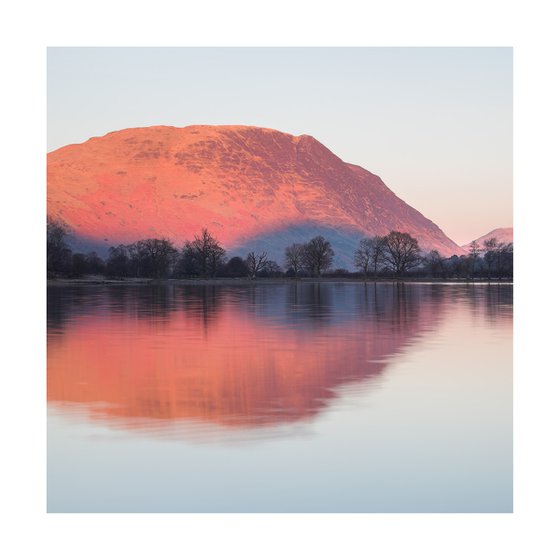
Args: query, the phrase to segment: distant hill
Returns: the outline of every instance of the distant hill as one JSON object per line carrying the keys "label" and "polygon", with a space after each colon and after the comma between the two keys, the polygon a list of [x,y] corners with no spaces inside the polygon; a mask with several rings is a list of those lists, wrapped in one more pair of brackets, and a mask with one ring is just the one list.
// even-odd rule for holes
{"label": "distant hill", "polygon": [[73,231],[80,245],[109,246],[150,237],[168,237],[179,247],[206,226],[230,253],[245,256],[248,251],[268,251],[270,257],[282,264],[284,248],[294,242],[304,242],[319,234],[331,241],[337,257],[334,265],[351,267],[353,254],[361,237],[387,234],[391,229],[407,232],[417,238],[423,250],[436,249],[445,256],[465,253],[439,227],[394,194],[379,177],[360,167],[344,162],[311,136],[294,136],[270,129],[244,126],[190,126],[183,128],[156,126],[118,131],[79,144],[66,146],[48,154],[48,214],[64,220]]}
{"label": "distant hill", "polygon": [[[495,229],[488,233],[474,240],[483,248],[484,241],[493,237],[497,239],[498,243],[513,243],[513,227],[507,228],[499,228]],[[462,248],[468,251],[469,244],[462,245]]]}

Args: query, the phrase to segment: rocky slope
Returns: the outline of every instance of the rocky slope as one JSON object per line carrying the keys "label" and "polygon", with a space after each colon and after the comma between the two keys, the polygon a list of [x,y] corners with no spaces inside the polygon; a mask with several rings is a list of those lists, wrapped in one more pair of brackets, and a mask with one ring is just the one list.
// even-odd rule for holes
{"label": "rocky slope", "polygon": [[396,230],[408,232],[417,238],[423,250],[437,249],[445,256],[464,252],[432,222],[396,196],[379,177],[355,165],[345,163],[315,139],[306,135],[294,136],[269,129],[241,126],[190,126],[183,128],[156,126],[118,131],[48,153],[48,214],[66,221],[82,243],[107,246],[130,242],[143,238],[165,236],[180,246],[206,226],[231,255],[264,250],[281,263],[284,249],[289,243],[306,241],[318,233],[330,240],[337,255],[336,265],[351,266],[353,253],[360,238]]}

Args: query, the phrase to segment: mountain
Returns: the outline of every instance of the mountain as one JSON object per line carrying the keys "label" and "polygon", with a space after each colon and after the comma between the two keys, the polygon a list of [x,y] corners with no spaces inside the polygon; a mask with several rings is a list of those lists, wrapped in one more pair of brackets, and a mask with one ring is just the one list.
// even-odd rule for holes
{"label": "mountain", "polygon": [[[513,243],[513,230],[512,226],[507,228],[497,228],[482,236],[474,240],[477,242],[480,247],[483,247],[485,241],[494,237],[497,239],[498,243]],[[468,244],[462,246],[462,248],[468,251],[470,245]]]}
{"label": "mountain", "polygon": [[179,247],[205,227],[224,245],[230,255],[266,250],[270,257],[282,264],[284,248],[294,242],[303,242],[320,233],[331,242],[336,254],[335,266],[352,267],[352,256],[361,237],[386,234],[391,230],[407,232],[416,237],[424,250],[436,249],[446,256],[465,253],[433,223],[394,194],[379,177],[358,166],[344,162],[311,136],[294,136],[270,129],[245,126],[189,126],[184,128],[154,126],[122,130],[53,151],[47,157],[47,209],[50,216],[64,220],[82,244],[98,247],[132,242],[146,237],[168,237]]}

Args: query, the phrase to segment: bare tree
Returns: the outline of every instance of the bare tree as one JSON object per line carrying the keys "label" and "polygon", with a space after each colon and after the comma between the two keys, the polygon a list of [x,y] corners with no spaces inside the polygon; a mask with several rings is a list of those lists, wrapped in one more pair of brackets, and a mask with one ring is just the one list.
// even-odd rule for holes
{"label": "bare tree", "polygon": [[140,266],[145,274],[154,278],[161,278],[167,276],[178,255],[178,252],[169,239],[157,239],[152,238],[138,241],[133,245],[140,261]]}
{"label": "bare tree", "polygon": [[285,249],[285,262],[286,268],[293,268],[295,277],[297,278],[299,273],[304,265],[304,255],[305,249],[304,245],[295,243]]}
{"label": "bare tree", "polygon": [[189,245],[199,273],[204,277],[215,276],[218,269],[224,262],[226,251],[222,248],[217,240],[204,227],[200,236],[196,235],[193,242]]}
{"label": "bare tree", "polygon": [[329,241],[325,240],[322,236],[317,236],[304,245],[304,249],[303,262],[313,276],[319,277],[322,272],[326,270],[331,266],[334,255],[334,252]]}
{"label": "bare tree", "polygon": [[409,270],[420,263],[420,251],[418,241],[409,234],[392,230],[384,239],[386,246],[386,250],[384,253],[384,261],[390,267],[397,277],[401,276]]}
{"label": "bare tree", "polygon": [[361,270],[364,274],[364,278],[367,278],[369,271],[372,270],[375,278],[377,275],[378,265],[380,264],[385,250],[385,245],[384,238],[380,236],[375,236],[371,238],[365,238],[360,241],[359,249],[354,252],[354,260],[355,266]]}
{"label": "bare tree", "polygon": [[249,270],[249,274],[251,279],[255,279],[258,272],[264,269],[268,263],[267,256],[266,252],[261,253],[260,255],[256,255],[254,252],[250,252],[247,256],[246,261],[245,261]]}

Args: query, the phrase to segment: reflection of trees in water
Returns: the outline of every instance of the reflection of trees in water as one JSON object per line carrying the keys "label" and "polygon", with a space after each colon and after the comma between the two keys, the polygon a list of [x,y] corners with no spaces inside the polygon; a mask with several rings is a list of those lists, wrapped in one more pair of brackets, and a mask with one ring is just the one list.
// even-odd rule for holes
{"label": "reflection of trees in water", "polygon": [[242,305],[246,306],[247,310],[252,314],[256,314],[256,313],[263,303],[266,298],[266,293],[262,290],[257,290],[257,285],[250,285],[244,287],[243,294],[243,301]]}
{"label": "reflection of trees in water", "polygon": [[49,287],[47,291],[47,327],[48,331],[60,331],[64,329],[68,321],[78,315],[90,315],[99,310],[104,298],[104,289],[91,286],[71,286],[69,287]]}
{"label": "reflection of trees in water", "polygon": [[235,288],[236,298],[228,298],[237,310],[263,320],[288,325],[306,324],[304,325],[326,326],[333,318],[333,300],[339,304],[343,303],[333,298],[333,286],[328,284],[300,282],[294,282],[289,284],[263,285],[252,285]]}
{"label": "reflection of trees in water", "polygon": [[174,286],[165,284],[159,285],[156,284],[143,289],[143,287],[134,287],[133,290],[127,290],[127,287],[123,286],[118,290],[109,290],[112,301],[112,310],[117,312],[122,311],[128,314],[133,314],[138,318],[161,321],[163,319],[168,320],[170,315],[175,309]]}
{"label": "reflection of trees in water", "polygon": [[169,318],[171,314],[177,310],[184,310],[189,317],[198,316],[206,326],[218,316],[223,294],[218,287],[209,285],[201,286],[177,286],[165,284],[156,284],[147,286],[100,286],[54,287],[47,290],[47,325],[50,330],[63,330],[68,320],[76,316],[85,315],[92,317],[127,316],[151,322]]}
{"label": "reflection of trees in water", "polygon": [[356,292],[355,296],[357,309],[371,321],[381,321],[390,322],[396,329],[418,320],[419,314],[422,307],[432,308],[434,304],[432,298],[419,287],[411,284],[397,283],[392,284],[386,283],[369,283],[364,285],[362,290]]}
{"label": "reflection of trees in water", "polygon": [[456,286],[456,291],[457,297],[463,300],[474,314],[482,317],[486,320],[490,322],[511,321],[513,314],[513,284],[482,284],[472,283],[467,285]]}
{"label": "reflection of trees in water", "polygon": [[93,316],[128,315],[146,319],[167,317],[174,309],[174,287],[167,285],[154,285],[152,286],[93,286],[49,287],[47,293],[47,324],[49,329],[62,329],[68,320],[76,316],[84,315]]}
{"label": "reflection of trees in water", "polygon": [[[456,301],[465,309],[464,299],[476,310],[511,305],[511,289],[495,289],[471,293],[471,287],[381,283],[361,285],[295,283],[291,285],[257,286],[238,288],[215,286],[168,286],[108,289],[84,289],[53,293],[49,302],[49,325],[60,325],[72,318],[66,333],[49,351],[48,399],[60,403],[82,403],[105,420],[126,423],[135,419],[141,427],[155,420],[159,422],[186,419],[227,426],[279,425],[311,417],[328,407],[343,384],[363,381],[382,374],[389,358],[403,352],[406,347],[439,324],[443,309],[454,309]],[[119,336],[114,339],[114,315],[119,315]],[[103,409],[96,408],[99,402],[108,403]],[[159,344],[150,344],[157,333]],[[162,326],[153,322],[164,316]]]}
{"label": "reflection of trees in water", "polygon": [[513,308],[513,285],[507,285],[495,284],[489,286],[485,293],[484,301],[485,315],[488,320],[494,321],[502,319],[511,319]]}
{"label": "reflection of trees in water", "polygon": [[[149,423],[151,419],[162,420],[191,419],[227,426],[256,426],[279,425],[311,417],[323,410],[337,395],[337,388],[343,383],[362,381],[380,374],[386,366],[378,359],[391,354],[401,343],[401,338],[378,341],[362,336],[343,336],[336,324],[319,332],[314,329],[295,330],[268,324],[257,318],[252,319],[235,309],[229,308],[222,313],[218,322],[202,337],[184,335],[201,331],[197,316],[186,322],[180,311],[173,315],[169,327],[162,331],[147,321],[140,322],[131,317],[120,323],[121,335],[115,339],[109,318],[106,327],[83,320],[74,324],[49,358],[48,399],[60,403],[80,403],[91,407],[92,413],[105,420],[134,419]],[[154,335],[159,336],[158,344],[152,344]]]}
{"label": "reflection of trees in water", "polygon": [[[406,290],[395,291],[391,286],[365,293],[359,285],[342,286],[314,284],[247,288],[240,291],[213,286],[179,287],[174,292],[146,290],[142,293],[117,294],[110,308],[121,309],[120,336],[114,339],[111,316],[106,317],[107,329],[99,321],[93,324],[84,316],[69,329],[66,338],[49,357],[49,400],[69,403],[109,403],[95,412],[104,418],[157,420],[194,419],[229,426],[251,426],[278,425],[311,417],[327,407],[336,398],[338,387],[349,382],[360,382],[382,374],[388,357],[399,353],[422,329],[417,310],[417,297],[408,295]],[[143,317],[137,310],[150,311],[154,306],[166,316],[163,330],[148,317]],[[158,335],[158,344],[151,344],[153,335]],[[378,320],[378,309],[382,309],[383,320]],[[352,300],[359,291],[357,306]],[[391,317],[397,317],[397,330]],[[204,337],[191,336],[204,331]],[[370,301],[375,312],[368,312]],[[435,318],[427,312],[428,322]],[[128,298],[138,300],[134,305]]]}
{"label": "reflection of trees in water", "polygon": [[282,311],[285,315],[285,319],[287,323],[294,321],[298,323],[305,322],[309,322],[318,325],[327,324],[331,318],[332,314],[332,286],[319,283],[296,283],[289,286],[286,291],[286,303],[285,307]]}
{"label": "reflection of trees in water", "polygon": [[[359,316],[367,316],[370,321],[388,321],[395,329],[417,319],[419,307],[428,305],[425,291],[419,292],[418,286],[402,284],[377,284],[351,285],[324,283],[298,283],[284,285],[252,285],[233,288],[213,285],[189,286],[160,285],[144,286],[117,286],[49,288],[47,300],[48,330],[63,331],[66,322],[74,316],[83,315],[94,317],[117,316],[128,316],[151,322],[167,321],[175,311],[181,311],[187,319],[199,319],[206,332],[219,318],[225,305],[232,306],[237,310],[263,320],[296,327],[325,328],[332,324],[353,321]],[[441,290],[431,288],[429,305],[443,298]]]}
{"label": "reflection of trees in water", "polygon": [[387,315],[388,311],[387,304],[388,300],[387,295],[387,286],[383,285],[364,283],[363,286],[363,290],[356,291],[356,305],[368,316],[372,316],[380,319]]}
{"label": "reflection of trees in water", "polygon": [[392,297],[391,323],[394,330],[400,330],[407,327],[411,323],[417,321],[419,310],[419,291],[410,284],[398,283],[393,286]]}
{"label": "reflection of trees in water", "polygon": [[513,286],[505,284],[461,284],[369,283],[364,285],[363,291],[355,294],[358,307],[374,319],[381,320],[390,320],[397,329],[399,325],[417,320],[419,313],[429,308],[437,315],[443,307],[458,302],[462,302],[476,314],[480,314],[487,320],[493,321],[501,319],[510,320],[513,312]]}
{"label": "reflection of trees in water", "polygon": [[476,313],[482,313],[489,320],[512,317],[513,286],[504,284],[483,285],[479,284],[455,285],[398,283],[365,283],[361,285],[352,285],[354,289],[348,290],[349,285],[325,283],[299,283],[272,286],[252,285],[233,288],[213,285],[191,286],[158,285],[144,286],[85,286],[49,288],[47,296],[47,325],[49,330],[63,331],[68,320],[77,315],[97,316],[126,315],[149,321],[167,319],[175,310],[182,310],[188,318],[198,317],[207,330],[218,318],[226,303],[253,316],[273,320],[287,325],[306,324],[323,327],[335,322],[344,322],[363,315],[372,321],[389,321],[395,329],[417,320],[420,309],[428,307],[434,310],[452,299],[463,300]]}
{"label": "reflection of trees in water", "polygon": [[188,320],[196,319],[200,321],[206,334],[214,321],[218,319],[224,303],[224,293],[220,288],[214,285],[203,285],[201,286],[177,286],[175,294],[175,307],[183,313]]}
{"label": "reflection of trees in water", "polygon": [[59,331],[63,329],[67,322],[70,315],[70,309],[68,304],[66,304],[65,299],[67,296],[67,292],[60,289],[49,289],[47,293],[47,327],[48,331]]}
{"label": "reflection of trees in water", "polygon": [[429,286],[407,283],[375,283],[366,283],[360,291],[355,294],[356,305],[358,313],[363,319],[364,328],[377,340],[386,344],[391,341],[398,341],[395,352],[402,352],[405,348],[430,332],[436,330],[441,321],[444,298],[436,292],[431,292]]}

